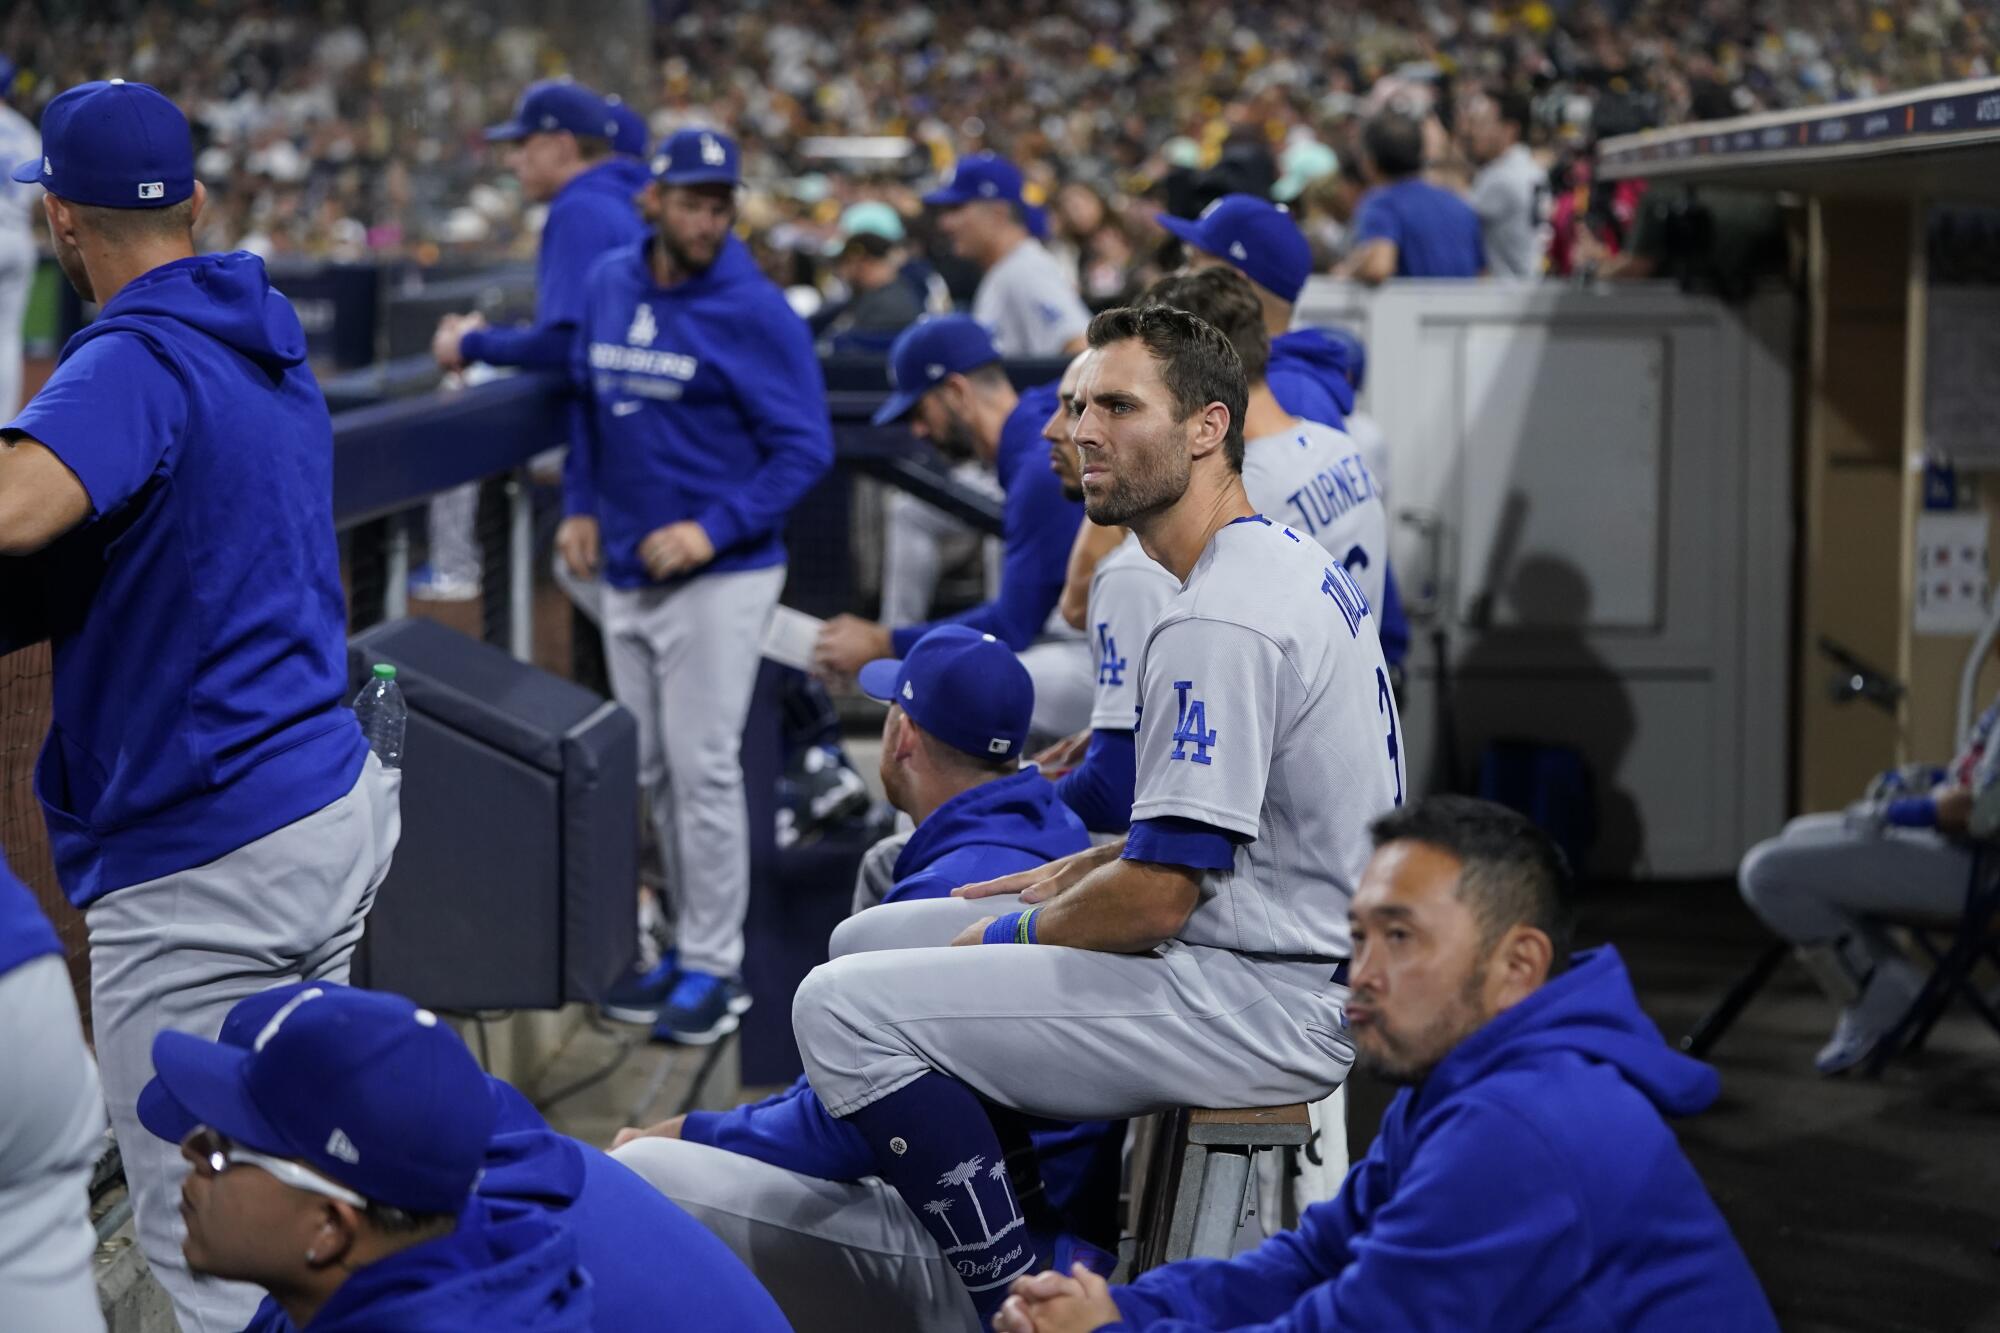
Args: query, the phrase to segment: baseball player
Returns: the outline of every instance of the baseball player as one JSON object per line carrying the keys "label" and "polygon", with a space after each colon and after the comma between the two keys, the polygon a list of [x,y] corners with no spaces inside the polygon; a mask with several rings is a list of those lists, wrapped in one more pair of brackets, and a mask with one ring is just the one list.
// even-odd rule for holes
{"label": "baseball player", "polygon": [[1159,224],[1186,244],[1189,266],[1198,269],[1219,265],[1236,268],[1253,283],[1270,343],[1267,383],[1281,407],[1301,418],[1339,429],[1354,406],[1354,390],[1344,342],[1315,327],[1292,329],[1296,304],[1313,270],[1310,245],[1287,210],[1256,195],[1230,194],[1217,199],[1193,222],[1162,213]]}
{"label": "baseball player", "polygon": [[530,85],[521,95],[510,119],[485,130],[487,140],[508,145],[506,160],[528,200],[549,205],[537,253],[536,320],[526,329],[490,329],[478,313],[443,318],[433,340],[434,357],[444,370],[458,369],[471,362],[566,371],[581,320],[585,277],[598,257],[643,236],[646,230],[634,204],[631,172],[612,147],[620,132],[619,119],[601,96],[573,81],[553,80]]}
{"label": "baseball player", "polygon": [[[1046,212],[1025,199],[1023,175],[1011,162],[988,152],[961,159],[922,202],[935,211],[936,225],[956,255],[973,263],[982,271],[970,314],[990,331],[1001,358],[1055,358],[1080,353],[1090,313],[1076,290],[1075,276],[1041,242],[1047,231]],[[942,544],[971,534],[963,523],[903,491],[891,491],[886,504],[882,620],[893,627],[926,621],[943,561]],[[970,461],[953,470],[966,485],[991,484],[989,471]]]}
{"label": "baseball player", "polygon": [[[474,1192],[495,1221],[544,1213],[563,1223],[575,1237],[579,1262],[591,1278],[595,1329],[636,1330],[657,1327],[663,1311],[674,1311],[676,1322],[687,1328],[779,1333],[787,1327],[773,1302],[726,1246],[672,1202],[597,1149],[553,1130],[525,1097],[503,1079],[486,1076],[495,1118]],[[346,990],[331,983],[294,983],[252,995],[232,1008],[216,1040],[221,1047],[249,1051],[274,1020],[296,1005],[331,996],[351,1009],[374,992]],[[139,1114],[148,1131],[170,1143],[181,1143],[199,1127],[156,1077],[140,1094]],[[270,1329],[291,1333],[295,1326],[281,1308],[265,1320]],[[672,1253],[675,1263],[660,1264],[657,1252]],[[632,1245],[635,1236],[647,1237],[648,1246]]]}
{"label": "baseball player", "polygon": [[612,691],[639,721],[641,778],[652,791],[652,814],[674,911],[679,970],[654,1027],[658,1038],[706,1044],[733,1030],[751,999],[738,980],[749,891],[749,843],[739,743],[758,671],[761,636],[785,582],[784,518],[832,464],[832,438],[822,378],[807,329],[731,231],[736,216],[740,157],[737,143],[719,131],[689,128],[670,137],[652,164],[656,235],[607,254],[590,273],[583,305],[578,374],[584,399],[557,545],[573,576],[604,575],[603,623]]}
{"label": "baseball player", "polygon": [[247,1321],[247,1333],[310,1327],[316,1333],[359,1333],[363,1330],[499,1329],[581,1333],[593,1328],[593,1285],[579,1265],[577,1241],[558,1213],[548,1209],[497,1209],[475,1192],[497,1118],[485,1077],[458,1037],[431,1013],[398,996],[314,985],[291,995],[241,1047],[174,1030],[158,1034],[152,1056],[166,1113],[192,1127],[179,1146],[191,1170],[181,1196],[187,1265],[198,1273],[253,1284],[269,1293]]}
{"label": "baseball player", "polygon": [[1242,476],[1244,491],[1260,513],[1281,519],[1295,530],[1314,539],[1346,568],[1373,608],[1381,607],[1388,557],[1388,524],[1383,502],[1353,440],[1335,427],[1299,418],[1281,407],[1265,379],[1268,343],[1251,283],[1229,267],[1214,267],[1161,279],[1141,299],[1185,309],[1221,331],[1237,351],[1249,384]]}
{"label": "baseball player", "polygon": [[92,1263],[96,1242],[89,1216],[88,1187],[94,1160],[103,1147],[104,1113],[96,1070],[88,1052],[59,939],[27,889],[0,858],[0,1043],[0,1068],[6,1071],[5,1115],[0,1115],[0,1305],[12,1327],[87,1332],[104,1328],[97,1301]]}
{"label": "baseball player", "polygon": [[[987,1318],[1014,1277],[1052,1265],[1067,1272],[1078,1247],[1024,1211],[986,1101],[1022,1112],[1078,1120],[1123,1117],[1169,1107],[1317,1101],[1341,1081],[1353,1055],[1341,1027],[1348,898],[1368,855],[1367,821],[1402,800],[1401,728],[1365,599],[1343,568],[1309,539],[1252,511],[1240,481],[1246,384],[1239,358],[1223,335],[1182,310],[1156,306],[1106,312],[1093,320],[1075,438],[1090,517],[1131,526],[1150,555],[1185,583],[1148,637],[1141,667],[1136,800],[1128,839],[934,902],[887,904],[843,923],[833,939],[834,960],[811,973],[794,997],[794,1026],[809,1080],[829,1111],[862,1133],[877,1171],[922,1218]],[[962,1202],[954,1232],[932,1204]],[[989,1021],[995,996],[1009,997],[1006,1022]]]}
{"label": "baseball player", "polygon": [[[33,226],[36,198],[32,187],[9,180],[0,180],[0,419],[10,418],[20,407],[23,369],[23,322],[38,262]],[[7,57],[0,54],[0,163],[22,162],[40,155],[40,137],[32,124],[9,103],[17,69]]]}
{"label": "baseball player", "polygon": [[[1064,499],[1048,466],[1039,430],[1053,408],[1052,392],[1044,387],[1017,394],[1000,363],[1000,354],[985,326],[966,316],[944,316],[918,322],[898,337],[891,353],[890,374],[895,391],[873,417],[878,426],[912,417],[915,433],[996,466],[1005,495],[1003,564],[997,597],[950,619],[993,634],[1021,657],[1035,683],[1034,734],[1045,737],[1065,736],[1085,723],[1090,705],[1089,647],[1055,612],[1070,544],[1082,519],[1082,505]],[[815,662],[825,671],[851,676],[869,661],[906,654],[932,627],[931,623],[890,628],[844,614],[827,622],[815,647]]]}
{"label": "baseball player", "polygon": [[[904,1330],[968,1330],[976,1326],[971,1303],[930,1235],[896,1192],[875,1180],[868,1147],[851,1125],[830,1118],[803,1078],[785,1093],[726,1113],[695,1113],[620,1136],[619,1157],[725,1237],[769,1286],[799,1331],[854,1328],[856,1310],[867,1310],[871,1326]],[[1031,713],[1032,684],[1013,654],[990,635],[948,624],[929,633],[904,660],[873,663],[863,670],[863,689],[890,706],[884,725],[881,776],[890,802],[917,822],[896,863],[889,902],[937,899],[961,883],[1035,866],[1089,845],[1083,828],[1039,775],[1019,765]],[[1094,1123],[1041,1128],[1032,1138],[1050,1206],[1072,1231],[1114,1242],[1122,1125]]]}
{"label": "baseball player", "polygon": [[257,1302],[254,1288],[192,1282],[181,1259],[176,1191],[186,1167],[138,1125],[134,1110],[156,1033],[169,1027],[212,1032],[242,996],[288,979],[343,979],[399,834],[398,773],[383,770],[346,707],[345,607],[332,522],[332,427],[297,318],[253,254],[195,255],[191,230],[204,201],[185,117],[153,87],[116,80],[83,84],[56,97],[43,113],[43,153],[13,170],[16,182],[39,181],[58,262],[82,298],[102,304],[100,318],[67,342],[52,378],[0,436],[0,550],[37,559],[10,562],[10,610],[38,593],[46,619],[8,616],[6,640],[53,639],[53,722],[35,774],[60,881],[89,924],[95,1048],[147,1258],[189,1333],[240,1329]]}
{"label": "baseball player", "polygon": [[[1068,767],[1057,779],[1057,795],[1095,833],[1123,834],[1129,826],[1135,779],[1135,732],[1138,722],[1139,653],[1154,623],[1179,589],[1179,582],[1146,554],[1135,536],[1119,527],[1123,537],[1095,567],[1089,581],[1086,628],[1091,637],[1094,690],[1088,731],[1036,758],[1046,769]],[[1058,403],[1042,430],[1050,445],[1050,464],[1067,500],[1083,500],[1079,461],[1071,438],[1077,390],[1092,352],[1087,351],[1071,361],[1058,387]]]}

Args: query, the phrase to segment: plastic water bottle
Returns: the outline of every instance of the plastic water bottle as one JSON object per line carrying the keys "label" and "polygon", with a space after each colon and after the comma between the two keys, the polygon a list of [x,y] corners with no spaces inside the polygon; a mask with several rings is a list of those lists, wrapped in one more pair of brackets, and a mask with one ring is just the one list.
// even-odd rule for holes
{"label": "plastic water bottle", "polygon": [[396,668],[388,663],[374,664],[372,678],[366,683],[353,701],[353,706],[369,746],[385,770],[399,770],[403,750],[407,717],[406,704],[396,680]]}

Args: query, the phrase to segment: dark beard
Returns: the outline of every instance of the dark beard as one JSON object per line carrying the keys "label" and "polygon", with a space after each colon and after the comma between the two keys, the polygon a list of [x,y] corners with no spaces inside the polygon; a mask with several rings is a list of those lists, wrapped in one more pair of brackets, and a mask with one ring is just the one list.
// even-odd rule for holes
{"label": "dark beard", "polygon": [[1388,1040],[1387,1030],[1377,1029],[1385,1050],[1377,1055],[1356,1045],[1356,1063],[1382,1081],[1399,1086],[1419,1085],[1455,1048],[1490,1020],[1480,1017],[1480,997],[1486,984],[1487,968],[1483,963],[1468,979],[1450,1010],[1440,1014],[1411,1039]]}

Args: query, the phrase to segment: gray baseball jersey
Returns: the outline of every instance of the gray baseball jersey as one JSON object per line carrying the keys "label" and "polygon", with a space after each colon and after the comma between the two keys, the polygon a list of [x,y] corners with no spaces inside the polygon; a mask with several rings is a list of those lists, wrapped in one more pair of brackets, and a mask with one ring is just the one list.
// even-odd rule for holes
{"label": "gray baseball jersey", "polygon": [[1063,355],[1066,345],[1084,335],[1091,315],[1077,293],[1074,276],[1039,242],[1031,238],[1022,242],[984,275],[975,294],[971,315],[991,331],[999,354],[1011,358],[1053,358]]}
{"label": "gray baseball jersey", "polygon": [[1381,494],[1356,442],[1344,432],[1321,423],[1301,421],[1293,429],[1247,441],[1243,471],[1244,490],[1258,511],[1309,536],[1343,565],[1366,596],[1370,608],[1381,607],[1388,563],[1388,522]]}
{"label": "gray baseball jersey", "polygon": [[1137,738],[1137,778],[1132,820],[1176,818],[1198,821],[1239,838],[1230,870],[1204,874],[1200,903],[1178,938],[1239,952],[1339,959],[1349,956],[1348,903],[1371,850],[1367,824],[1403,800],[1405,772],[1399,720],[1370,607],[1344,568],[1315,543],[1286,527],[1259,516],[1238,520],[1218,532],[1148,638],[1141,670],[1142,719]]}
{"label": "gray baseball jersey", "polygon": [[1087,622],[1091,636],[1095,683],[1090,729],[1106,731],[1132,731],[1138,726],[1139,668],[1147,635],[1181,586],[1171,573],[1147,556],[1135,535],[1130,535],[1100,561],[1093,575],[1088,596]]}
{"label": "gray baseball jersey", "polygon": [[1541,226],[1549,192],[1549,177],[1525,145],[1516,144],[1484,167],[1475,175],[1467,201],[1480,218],[1490,271],[1496,277],[1536,278],[1542,274],[1542,245]]}

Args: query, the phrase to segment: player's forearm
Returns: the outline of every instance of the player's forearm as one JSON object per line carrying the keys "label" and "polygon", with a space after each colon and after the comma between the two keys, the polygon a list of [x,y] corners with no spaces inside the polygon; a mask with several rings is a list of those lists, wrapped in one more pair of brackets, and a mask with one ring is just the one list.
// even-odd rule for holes
{"label": "player's forearm", "polygon": [[475,330],[464,335],[459,352],[469,362],[534,369],[564,370],[568,368],[577,327],[570,322],[519,328],[491,328]]}
{"label": "player's forearm", "polygon": [[1094,869],[1073,888],[1036,910],[1035,942],[1117,953],[1143,953],[1177,935],[1199,902],[1199,872],[1183,867],[1119,859]]}

